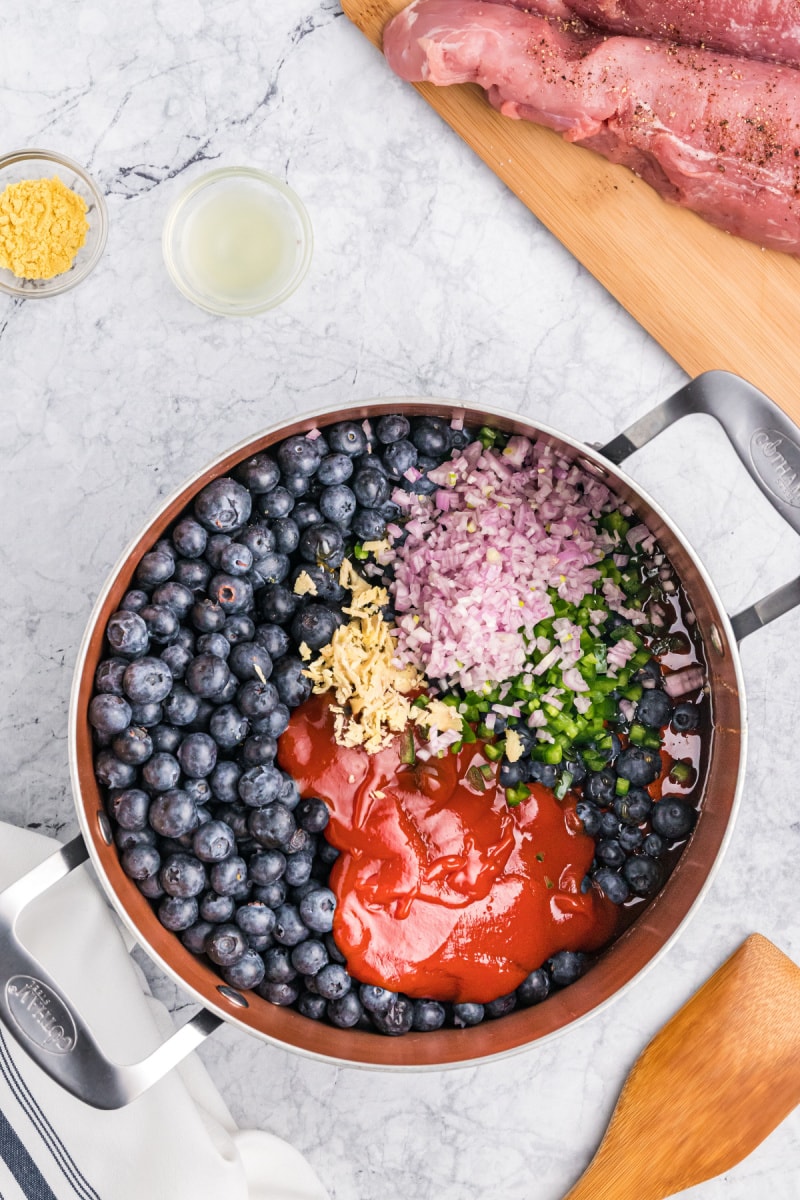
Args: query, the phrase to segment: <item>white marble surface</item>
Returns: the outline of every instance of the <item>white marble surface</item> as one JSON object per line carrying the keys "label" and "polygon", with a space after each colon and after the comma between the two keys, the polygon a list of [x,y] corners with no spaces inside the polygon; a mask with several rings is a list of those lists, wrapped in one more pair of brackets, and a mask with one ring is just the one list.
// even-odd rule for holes
{"label": "white marble surface", "polygon": [[[516,409],[583,439],[602,442],[682,383],[684,374],[407,87],[397,81],[332,0],[144,0],[138,5],[5,1],[0,56],[3,150],[32,144],[64,151],[86,164],[108,197],[110,233],[106,255],[90,281],[59,299],[18,303],[0,296],[0,541],[3,576],[3,652],[0,658],[0,817],[65,837],[77,830],[68,778],[66,724],[73,660],[91,605],[118,553],[162,496],[222,449],[277,418],[328,404],[403,393],[457,396]],[[200,1051],[238,1121],[280,1133],[307,1152],[337,1200],[557,1200],[590,1158],[632,1060],[655,1031],[750,931],[759,930],[800,962],[796,868],[800,849],[796,684],[800,634],[792,614],[743,644],[752,738],[742,809],[728,854],[700,910],[670,952],[618,1003],[560,1039],[506,1061],[467,1070],[418,1074],[366,1073],[308,1061],[226,1027]],[[217,319],[192,307],[173,288],[161,263],[160,231],[168,206],[181,189],[210,167],[241,163],[272,170],[293,185],[309,206],[316,248],[307,282],[282,309],[247,321]],[[667,507],[699,549],[731,613],[800,571],[800,546],[747,480],[713,422],[695,417],[635,457],[631,473]],[[800,1122],[796,1113],[739,1167],[693,1191],[698,1200],[791,1200],[800,1187]],[[177,1009],[187,1002],[152,970],[153,985]],[[673,1107],[663,1113],[663,1137],[670,1138]]]}

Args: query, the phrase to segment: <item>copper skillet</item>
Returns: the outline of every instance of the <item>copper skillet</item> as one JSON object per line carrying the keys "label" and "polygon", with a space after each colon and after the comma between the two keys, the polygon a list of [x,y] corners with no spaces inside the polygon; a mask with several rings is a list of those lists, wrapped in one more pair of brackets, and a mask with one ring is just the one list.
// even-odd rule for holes
{"label": "copper skillet", "polygon": [[[718,419],[751,477],[795,531],[800,532],[800,432],[767,397],[739,378],[724,372],[709,372],[692,381],[598,451],[513,414],[447,400],[385,399],[342,410],[331,409],[271,428],[226,453],[165,501],[113,570],[94,607],[77,659],[70,709],[70,760],[81,834],[0,895],[0,1018],[38,1064],[70,1092],[98,1108],[122,1107],[154,1083],[223,1021],[309,1056],[365,1067],[419,1069],[472,1064],[509,1054],[568,1029],[619,996],[666,949],[704,895],[730,835],[743,779],[746,738],[745,702],[737,642],[800,602],[800,579],[791,582],[729,620],[699,559],[660,507],[616,466],[682,416],[702,412]],[[461,415],[468,424],[492,423],[505,430],[548,440],[563,454],[606,481],[653,531],[672,562],[696,617],[707,656],[713,728],[703,788],[701,816],[689,843],[661,893],[581,980],[539,1005],[471,1029],[409,1035],[396,1039],[323,1025],[228,987],[160,925],[146,900],[122,871],[93,772],[91,737],[86,715],[107,621],[128,588],[138,560],[204,484],[231,469],[236,462],[292,434],[329,422],[395,412]],[[70,1001],[19,941],[14,930],[18,916],[29,901],[89,857],[105,892],[127,927],[153,960],[201,1006],[200,1011],[143,1063],[119,1066],[110,1062]]]}

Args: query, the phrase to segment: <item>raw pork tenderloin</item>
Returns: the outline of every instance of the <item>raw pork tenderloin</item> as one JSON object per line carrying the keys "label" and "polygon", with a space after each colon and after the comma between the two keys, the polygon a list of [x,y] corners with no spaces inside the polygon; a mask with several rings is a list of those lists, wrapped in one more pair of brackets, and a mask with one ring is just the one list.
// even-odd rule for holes
{"label": "raw pork tenderloin", "polygon": [[386,25],[383,50],[391,68],[404,79],[443,85],[473,82],[486,89],[490,103],[505,116],[533,121],[634,170],[667,200],[690,209],[721,228],[764,246],[800,254],[800,70],[639,37],[605,36],[577,22],[543,17],[508,6],[469,0],[416,0]]}

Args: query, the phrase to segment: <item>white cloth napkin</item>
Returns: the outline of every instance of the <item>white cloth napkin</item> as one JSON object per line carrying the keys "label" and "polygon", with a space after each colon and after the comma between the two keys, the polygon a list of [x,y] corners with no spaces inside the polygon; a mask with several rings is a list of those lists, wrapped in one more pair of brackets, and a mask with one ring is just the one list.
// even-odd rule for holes
{"label": "white cloth napkin", "polygon": [[[0,1200],[143,1200],[328,1200],[327,1193],[307,1161],[286,1142],[264,1131],[239,1131],[196,1053],[142,1096],[123,1109],[102,1112],[80,1102],[49,1079],[0,1024]],[[173,1025],[164,1007],[149,994],[144,976],[131,958],[118,925],[89,871],[82,866],[26,908],[17,928],[21,939],[79,1010],[108,1056],[119,1063],[137,1061],[155,1048]],[[8,824],[0,824],[0,891],[57,848],[52,840]]]}

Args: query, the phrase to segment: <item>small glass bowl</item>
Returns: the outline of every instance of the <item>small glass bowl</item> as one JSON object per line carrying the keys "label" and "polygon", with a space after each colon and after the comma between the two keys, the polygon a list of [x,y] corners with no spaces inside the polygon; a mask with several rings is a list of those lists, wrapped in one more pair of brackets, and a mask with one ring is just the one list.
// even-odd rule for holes
{"label": "small glass bowl", "polygon": [[168,213],[163,230],[162,249],[167,271],[178,290],[198,307],[219,316],[251,316],[282,304],[296,289],[309,269],[313,245],[313,232],[306,209],[294,191],[278,179],[258,169],[242,167],[216,169],[202,176],[180,195]]}
{"label": "small glass bowl", "polygon": [[106,243],[108,228],[107,210],[103,196],[95,183],[79,164],[67,157],[54,152],[38,149],[22,149],[0,157],[0,194],[11,184],[33,179],[50,178],[57,174],[64,185],[80,196],[86,202],[88,227],[85,243],[77,252],[71,268],[49,279],[22,279],[8,269],[0,268],[0,290],[13,296],[27,299],[58,295],[73,288],[87,277],[100,259]]}

